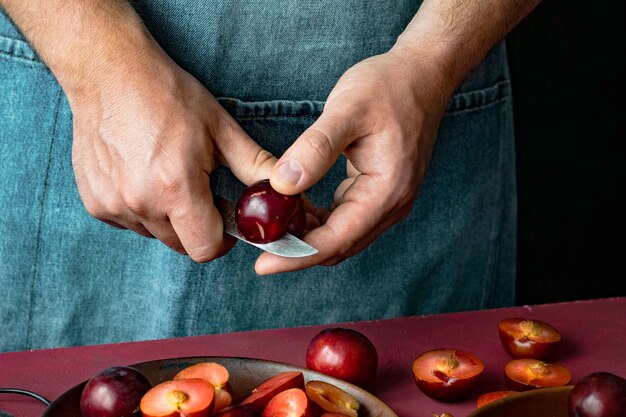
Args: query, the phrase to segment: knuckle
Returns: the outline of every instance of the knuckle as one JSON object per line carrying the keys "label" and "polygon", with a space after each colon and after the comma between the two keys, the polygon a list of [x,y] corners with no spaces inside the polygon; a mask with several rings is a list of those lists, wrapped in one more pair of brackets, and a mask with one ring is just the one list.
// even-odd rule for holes
{"label": "knuckle", "polygon": [[220,255],[219,251],[217,247],[207,246],[201,246],[203,247],[192,248],[191,250],[187,250],[187,254],[197,263],[206,263],[215,259],[219,257]]}
{"label": "knuckle", "polygon": [[328,158],[335,154],[333,144],[329,136],[323,132],[317,129],[312,129],[304,136],[309,146],[315,153],[324,163],[328,162]]}
{"label": "knuckle", "polygon": [[416,194],[415,190],[411,187],[402,187],[399,191],[399,193],[397,197],[397,201],[398,205],[403,206],[411,206],[415,198]]}
{"label": "knuckle", "polygon": [[93,198],[83,199],[83,204],[87,212],[93,217],[99,220],[103,220],[116,219],[120,218],[123,212],[121,205],[117,201],[112,199],[101,201]]}
{"label": "knuckle", "polygon": [[168,163],[162,163],[156,171],[156,176],[155,180],[157,183],[157,189],[163,190],[166,196],[168,195],[177,194],[184,186],[186,177],[172,164]]}
{"label": "knuckle", "polygon": [[137,215],[142,217],[148,213],[148,204],[142,194],[132,189],[124,189],[122,193],[122,199],[124,206]]}
{"label": "knuckle", "polygon": [[272,153],[264,149],[261,149],[256,155],[253,164],[255,172],[260,171],[270,162],[274,160],[274,157]]}
{"label": "knuckle", "polygon": [[93,217],[97,219],[101,219],[105,217],[105,211],[100,204],[98,204],[95,200],[89,199],[84,199],[83,204],[87,212]]}

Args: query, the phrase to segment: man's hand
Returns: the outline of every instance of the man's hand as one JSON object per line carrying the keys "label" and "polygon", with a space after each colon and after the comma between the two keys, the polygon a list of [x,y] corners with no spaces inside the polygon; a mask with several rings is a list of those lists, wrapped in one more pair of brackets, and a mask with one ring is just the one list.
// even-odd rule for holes
{"label": "man's hand", "polygon": [[78,190],[88,212],[97,218],[114,226],[130,229],[144,236],[157,238],[176,251],[188,254],[197,262],[209,261],[226,253],[234,243],[234,238],[224,236],[222,219],[213,203],[208,174],[219,164],[227,166],[245,185],[268,176],[276,159],[252,140],[199,82],[173,62],[152,38],[130,5],[122,1],[62,0],[0,0],[3,5],[54,73],[66,94],[73,113],[74,136],[72,158]]}
{"label": "man's hand", "polygon": [[[443,89],[444,82],[438,78],[438,69],[427,64],[410,66],[401,54],[392,51],[365,60],[354,66],[342,76],[328,97],[322,114],[314,124],[301,135],[276,164],[270,178],[273,187],[281,193],[293,194],[309,188],[323,176],[342,152],[348,160],[346,169],[347,177],[336,190],[331,213],[323,224],[306,235],[305,240],[319,250],[318,254],[304,258],[282,258],[264,252],[255,264],[257,272],[263,274],[300,269],[319,264],[333,265],[359,252],[379,236],[382,232],[408,215],[416,197],[427,167],[440,120],[444,113],[449,93]],[[409,72],[419,73],[419,78]]]}
{"label": "man's hand", "polygon": [[270,180],[275,189],[288,195],[302,192],[322,178],[342,152],[348,158],[347,177],[336,190],[331,212],[322,225],[306,234],[304,239],[318,249],[318,254],[304,258],[282,258],[266,253],[260,256],[255,266],[257,273],[266,274],[301,269],[316,265],[333,265],[361,251],[384,231],[408,215],[426,171],[440,122],[452,94],[495,44],[503,38],[540,1],[498,0],[475,2],[463,0],[425,0],[390,52],[367,59],[351,68],[342,76],[329,96],[321,116],[285,153],[275,165]]}
{"label": "man's hand", "polygon": [[189,254],[195,261],[204,262],[222,255],[235,244],[234,238],[224,236],[221,217],[214,204],[209,184],[209,173],[219,164],[227,165],[246,184],[268,177],[275,159],[251,140],[238,125],[199,82],[161,53],[120,64],[107,72],[106,81],[96,83],[72,98],[74,119],[74,136],[72,158],[78,190],[86,208],[91,215],[114,226],[130,229],[146,237],[155,237],[176,251]]}

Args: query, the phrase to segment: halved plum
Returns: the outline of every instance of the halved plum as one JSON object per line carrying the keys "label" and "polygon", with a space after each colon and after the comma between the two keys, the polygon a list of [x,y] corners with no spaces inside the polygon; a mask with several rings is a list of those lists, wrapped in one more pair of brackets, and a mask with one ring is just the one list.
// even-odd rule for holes
{"label": "halved plum", "polygon": [[514,358],[532,358],[545,360],[551,356],[562,337],[559,331],[549,323],[542,321],[516,317],[501,320],[498,324],[498,332],[503,347],[508,354]]}
{"label": "halved plum", "polygon": [[558,364],[545,362],[537,359],[526,358],[512,360],[505,365],[504,373],[506,386],[511,390],[524,391],[536,388],[560,386],[567,385],[572,380],[572,375],[568,368]]}
{"label": "halved plum", "polygon": [[441,348],[426,351],[415,358],[412,365],[412,371],[415,383],[424,394],[434,399],[444,402],[452,402],[461,400],[469,394],[476,386],[485,369],[482,360],[470,353],[455,349],[445,349]]}
{"label": "halved plum", "polygon": [[282,391],[293,388],[298,388],[304,391],[304,377],[302,372],[298,371],[286,371],[275,375],[263,381],[254,389],[250,395],[239,403],[256,409],[258,411],[262,411],[264,408],[273,397]]}
{"label": "halved plum", "polygon": [[140,409],[143,417],[207,417],[211,415],[213,409],[215,397],[213,385],[204,379],[196,378],[187,378],[189,379],[168,380],[152,387],[142,398],[140,402]]}
{"label": "halved plum", "polygon": [[218,411],[230,405],[231,405],[233,392],[229,382],[229,372],[227,368],[216,362],[202,362],[188,366],[177,373],[173,379],[198,378],[204,379],[213,385],[215,390],[215,399],[214,412]]}
{"label": "halved plum", "polygon": [[310,407],[308,398],[305,392],[299,388],[290,388],[275,395],[267,404],[264,408],[262,413],[262,417],[313,417],[312,407]]}
{"label": "halved plum", "polygon": [[307,397],[321,409],[323,413],[337,413],[345,416],[354,417],[358,417],[358,410],[360,405],[357,399],[344,390],[332,384],[323,381],[313,380],[306,383],[305,390]]}

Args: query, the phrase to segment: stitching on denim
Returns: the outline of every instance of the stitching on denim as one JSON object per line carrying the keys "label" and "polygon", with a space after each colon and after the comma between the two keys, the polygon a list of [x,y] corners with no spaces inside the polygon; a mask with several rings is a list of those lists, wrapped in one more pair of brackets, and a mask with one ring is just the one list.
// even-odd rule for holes
{"label": "stitching on denim", "polygon": [[23,61],[28,63],[32,63],[45,67],[45,64],[41,61],[37,59],[27,57],[19,55],[17,55],[4,51],[0,50],[0,56],[4,56],[15,60]]}
{"label": "stitching on denim", "polygon": [[[446,111],[446,115],[465,114],[469,112],[481,110],[510,99],[510,80],[504,80],[484,89],[465,92],[454,96],[449,105],[449,109]],[[466,104],[456,104],[459,102],[466,102]]]}
{"label": "stitching on denim", "polygon": [[253,121],[257,120],[264,121],[268,120],[285,119],[311,119],[316,120],[320,115],[275,115],[273,116],[232,116],[238,120]]}
{"label": "stitching on denim", "polygon": [[39,63],[43,64],[43,63],[36,51],[33,50],[27,41],[6,36],[0,34],[0,54],[11,57]]}
{"label": "stitching on denim", "polygon": [[48,187],[48,181],[52,159],[52,150],[55,140],[59,123],[59,113],[61,105],[62,92],[59,87],[54,113],[54,121],[48,154],[48,159],[43,182],[44,186],[41,199],[40,216],[37,228],[35,255],[33,265],[34,265],[31,284],[31,290],[29,303],[27,335],[26,340],[26,348],[30,350],[31,338],[31,333],[33,318],[34,299],[35,287],[39,270],[41,232],[45,215],[44,210]]}
{"label": "stitching on denim", "polygon": [[200,308],[200,304],[199,300],[204,300],[205,285],[202,285],[205,280],[203,278],[203,268],[199,268],[197,278],[195,282],[196,287],[196,291],[200,291],[200,297],[196,297],[194,305],[192,318],[191,323],[190,334],[194,335],[197,334],[197,329],[199,320]]}
{"label": "stitching on denim", "polygon": [[501,102],[505,102],[509,100],[509,96],[503,96],[494,100],[479,106],[456,110],[446,112],[445,116],[452,116],[463,115],[474,112],[483,110],[494,106],[501,103]]}

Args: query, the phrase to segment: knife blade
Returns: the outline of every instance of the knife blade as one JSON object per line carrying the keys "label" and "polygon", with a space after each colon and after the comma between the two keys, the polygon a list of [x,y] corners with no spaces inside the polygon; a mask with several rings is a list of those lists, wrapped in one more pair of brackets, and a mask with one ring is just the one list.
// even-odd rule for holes
{"label": "knife blade", "polygon": [[235,205],[229,201],[221,197],[215,197],[215,203],[222,216],[224,225],[224,231],[228,234],[240,240],[270,253],[285,257],[306,257],[318,253],[318,250],[293,235],[288,233],[280,239],[269,243],[256,243],[246,240],[237,230],[235,218]]}

